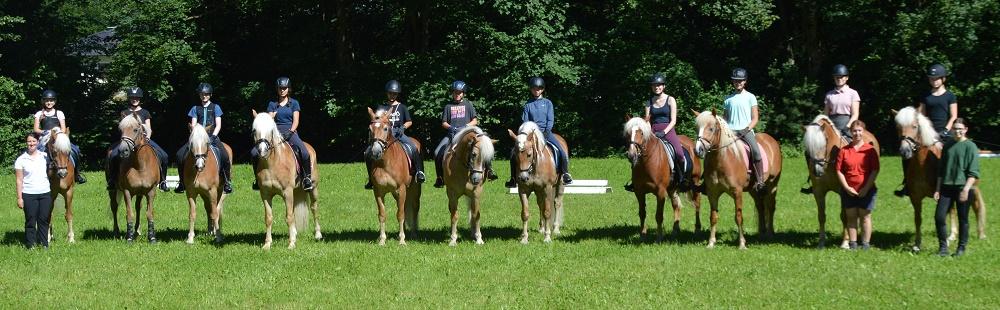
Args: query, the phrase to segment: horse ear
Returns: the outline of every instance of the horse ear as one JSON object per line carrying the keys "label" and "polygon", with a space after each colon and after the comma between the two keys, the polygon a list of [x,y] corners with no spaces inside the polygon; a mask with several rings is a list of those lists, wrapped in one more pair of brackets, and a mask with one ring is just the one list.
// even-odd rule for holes
{"label": "horse ear", "polygon": [[490,139],[492,144],[495,144],[499,142],[499,140],[495,139]]}
{"label": "horse ear", "polygon": [[517,136],[512,130],[508,129],[507,130],[507,131],[509,135],[512,139],[516,141],[517,140]]}
{"label": "horse ear", "polygon": [[256,118],[256,117],[258,113],[255,109],[251,108],[251,114],[252,118]]}
{"label": "horse ear", "polygon": [[633,114],[631,113],[625,113],[624,117],[625,121],[626,122],[630,121],[633,116]]}
{"label": "horse ear", "polygon": [[376,119],[375,112],[370,108],[372,107],[368,107],[367,109],[369,116],[371,120],[375,120]]}
{"label": "horse ear", "polygon": [[697,111],[693,109],[690,109],[690,110],[696,118],[699,115],[701,114]]}
{"label": "horse ear", "polygon": [[716,109],[714,108],[712,108],[711,112],[713,116],[717,116]]}
{"label": "horse ear", "polygon": [[892,109],[890,110],[893,115],[898,114],[899,112],[899,111],[895,109]]}

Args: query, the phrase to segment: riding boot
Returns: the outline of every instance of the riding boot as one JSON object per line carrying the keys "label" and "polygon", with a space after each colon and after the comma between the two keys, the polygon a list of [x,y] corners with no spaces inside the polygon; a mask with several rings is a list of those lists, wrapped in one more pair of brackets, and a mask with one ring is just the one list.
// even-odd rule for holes
{"label": "riding boot", "polygon": [[148,220],[147,229],[147,238],[149,243],[155,243],[157,242],[154,223],[152,220]]}
{"label": "riding boot", "polygon": [[304,190],[308,191],[313,189],[313,181],[311,175],[312,167],[310,162],[301,162],[300,164],[302,167],[302,186]]}
{"label": "riding boot", "polygon": [[687,191],[688,187],[686,183],[685,176],[685,169],[683,157],[675,159],[674,172],[674,181],[670,183],[675,184],[680,191]]}
{"label": "riding boot", "polygon": [[368,157],[366,151],[365,161],[367,176],[367,181],[365,185],[364,186],[365,189],[373,189],[372,176],[372,167],[373,163],[371,161]]}
{"label": "riding boot", "polygon": [[184,165],[183,161],[179,162],[178,163],[178,175],[179,181],[177,185],[173,191],[175,193],[183,193],[185,192],[185,188],[184,181],[185,180],[184,173]]}
{"label": "riding boot", "polygon": [[488,180],[497,180],[498,176],[497,175],[493,169],[492,164],[492,162],[489,162],[485,163],[486,176]]}
{"label": "riding boot", "polygon": [[80,168],[82,165],[82,159],[80,154],[74,146],[74,150],[70,154],[75,170],[75,180],[74,180],[76,184],[83,184],[87,182],[87,181],[82,172]]}
{"label": "riding boot", "polygon": [[755,182],[753,188],[754,192],[760,192],[764,190],[765,186],[763,171],[763,161],[757,161],[753,163],[754,168],[753,171]]}
{"label": "riding boot", "polygon": [[254,180],[252,184],[252,190],[257,191],[259,190],[259,186],[256,178],[256,174],[258,165],[258,161],[256,158],[252,158],[251,162],[252,164],[254,176]]}
{"label": "riding boot", "polygon": [[517,169],[517,159],[514,155],[514,153],[515,154],[512,148],[510,159],[510,177],[505,183],[505,187],[509,188],[513,188],[517,187],[516,179]]}

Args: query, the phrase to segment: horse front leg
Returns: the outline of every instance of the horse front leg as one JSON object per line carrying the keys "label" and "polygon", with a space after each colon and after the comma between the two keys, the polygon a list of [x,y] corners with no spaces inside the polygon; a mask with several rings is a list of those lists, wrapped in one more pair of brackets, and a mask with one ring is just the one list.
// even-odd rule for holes
{"label": "horse front leg", "polygon": [[378,245],[383,246],[385,245],[386,238],[385,225],[386,216],[385,212],[384,197],[385,193],[379,193],[376,189],[375,194],[375,198],[377,206],[377,213],[379,224],[379,228]]}
{"label": "horse front leg", "polygon": [[132,196],[129,190],[124,190],[122,194],[123,196],[123,204],[126,210],[126,241],[129,243],[135,242],[134,241],[137,229],[135,225],[135,212],[132,205]]}
{"label": "horse front leg", "polygon": [[297,228],[295,224],[295,213],[294,207],[295,203],[294,198],[294,188],[288,188],[283,190],[282,197],[284,201],[286,208],[286,223],[289,228],[289,242],[288,249],[293,249],[296,247],[297,237]]}
{"label": "horse front leg", "polygon": [[977,231],[979,239],[986,239],[985,229],[986,223],[986,207],[981,192],[977,186],[975,189],[975,196],[973,197],[975,200],[972,206],[977,218]]}
{"label": "horse front leg", "polygon": [[448,197],[448,209],[450,213],[450,223],[451,225],[449,246],[456,246],[458,237],[457,228],[458,217],[457,208],[460,197],[459,193],[454,193],[450,188],[447,193]]}
{"label": "horse front leg", "polygon": [[149,243],[157,243],[156,231],[154,221],[155,214],[154,211],[154,200],[156,193],[157,188],[153,187],[146,195],[146,206],[147,228],[147,239]]}
{"label": "horse front leg", "polygon": [[73,199],[73,188],[69,188],[64,195],[65,205],[66,210],[65,217],[67,224],[67,237],[69,243],[75,243],[75,237],[73,221],[73,207],[72,203]]}
{"label": "horse front leg", "polygon": [[[308,194],[310,197],[310,209],[312,213],[314,224],[314,240],[322,240],[323,236],[322,237],[321,229],[318,212],[318,191],[315,187],[313,190],[308,192]],[[221,201],[220,203],[220,210],[221,208]]]}
{"label": "horse front leg", "polygon": [[544,231],[544,237],[543,242],[548,243],[552,241],[551,235],[553,222],[553,191],[551,186],[546,188],[543,195],[537,195],[536,199],[540,209],[542,220]]}
{"label": "horse front leg", "polygon": [[265,239],[263,244],[262,249],[266,250],[270,249],[273,241],[272,236],[273,215],[272,210],[272,197],[265,197],[264,191],[265,190],[261,189],[261,198],[264,205],[265,233]]}
{"label": "horse front leg", "polygon": [[848,232],[847,223],[847,214],[846,209],[840,207],[840,212],[839,214],[841,219],[842,225],[842,241],[839,248],[845,249],[850,249],[849,243],[850,239]]}
{"label": "horse front leg", "polygon": [[519,194],[519,199],[521,204],[522,210],[521,214],[522,224],[522,237],[520,243],[523,244],[528,244],[528,236],[529,238],[528,229],[528,222],[530,217],[529,208],[528,194],[523,192]]}
{"label": "horse front leg", "polygon": [[194,195],[190,186],[187,192],[187,200],[189,207],[189,231],[188,236],[186,242],[188,244],[194,244],[195,230],[196,213],[197,205]]}
{"label": "horse front leg", "polygon": [[719,194],[717,193],[710,193],[708,198],[710,203],[710,226],[709,239],[708,243],[707,248],[711,249],[715,247],[716,239],[717,226],[719,218],[718,206]]}
{"label": "horse front leg", "polygon": [[700,217],[701,198],[701,194],[696,190],[692,189],[689,193],[689,198],[692,203],[694,207],[695,217],[695,232],[700,232],[702,229],[702,225]]}
{"label": "horse front leg", "polygon": [[636,189],[635,194],[638,204],[638,213],[640,224],[640,229],[639,233],[640,241],[645,241],[647,237],[647,233],[646,218],[647,215],[645,193]]}
{"label": "horse front leg", "polygon": [[922,202],[920,198],[915,198],[911,196],[911,203],[913,207],[914,211],[915,236],[914,243],[911,249],[915,252],[919,252],[921,249],[922,237],[921,239],[922,209]]}
{"label": "horse front leg", "polygon": [[954,241],[958,240],[958,223],[957,208],[949,208],[948,212],[947,217],[950,223],[950,233],[946,241]]}
{"label": "horse front leg", "polygon": [[471,225],[470,229],[472,232],[475,244],[480,245],[484,244],[483,237],[482,237],[480,221],[481,216],[480,209],[480,197],[477,195],[473,197],[468,197],[469,201],[470,209],[470,223]]}
{"label": "horse front leg", "polygon": [[208,198],[208,203],[211,207],[211,211],[209,214],[210,217],[209,222],[212,227],[211,235],[214,237],[213,241],[217,244],[221,244],[223,240],[220,224],[221,218],[221,208],[222,208],[220,200],[222,199],[220,195],[221,190],[215,192],[211,192]]}
{"label": "horse front leg", "polygon": [[671,204],[673,211],[674,219],[672,227],[672,237],[676,239],[680,233],[680,226],[681,214],[682,202],[680,196],[676,191],[670,195],[671,199]]}
{"label": "horse front leg", "polygon": [[737,225],[739,238],[738,242],[740,250],[746,250],[746,243],[744,227],[743,222],[743,196],[742,191],[736,190],[733,197],[734,201],[735,209],[735,221]]}
{"label": "horse front leg", "polygon": [[[817,248],[821,249],[825,248],[826,237],[826,231],[825,227],[826,221],[826,208],[825,193],[821,193],[818,185],[814,181],[813,190],[814,198],[817,204],[818,218],[819,227],[818,230],[819,236]],[[846,222],[844,226],[846,228]]]}
{"label": "horse front leg", "polygon": [[655,196],[657,205],[656,208],[656,212],[655,216],[657,228],[657,235],[656,242],[662,242],[664,238],[663,222],[664,218],[665,201],[666,199],[664,190],[660,190]]}
{"label": "horse front leg", "polygon": [[397,206],[396,218],[399,225],[399,234],[398,236],[400,245],[406,245],[405,238],[405,214],[407,195],[407,190],[408,190],[406,186],[401,186],[395,195]]}

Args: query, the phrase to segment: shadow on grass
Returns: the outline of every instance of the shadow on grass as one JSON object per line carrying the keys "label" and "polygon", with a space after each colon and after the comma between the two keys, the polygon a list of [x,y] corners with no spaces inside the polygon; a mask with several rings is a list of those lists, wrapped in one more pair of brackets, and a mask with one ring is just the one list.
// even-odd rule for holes
{"label": "shadow on grass", "polygon": [[23,230],[16,230],[14,231],[9,231],[5,232],[4,237],[0,245],[7,246],[19,246],[24,247],[25,233]]}
{"label": "shadow on grass", "polygon": [[[376,242],[378,238],[378,229],[354,229],[356,230],[330,231],[324,232],[324,242],[331,242],[350,241],[369,242]],[[416,232],[406,232],[406,240],[409,242],[413,241],[423,243],[447,243],[450,239],[450,228],[436,228],[434,229],[420,229]],[[520,230],[512,227],[489,227],[485,226],[480,229],[484,240],[519,240],[521,234]],[[459,242],[467,241],[472,239],[471,232],[468,228],[459,228],[457,232],[459,236]],[[399,230],[387,230],[387,243],[391,240],[395,240],[398,235]]]}

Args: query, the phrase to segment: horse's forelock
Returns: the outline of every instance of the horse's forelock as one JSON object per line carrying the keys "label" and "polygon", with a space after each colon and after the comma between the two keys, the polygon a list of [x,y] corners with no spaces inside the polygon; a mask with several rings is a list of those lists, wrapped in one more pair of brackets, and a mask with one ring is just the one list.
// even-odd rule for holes
{"label": "horse's forelock", "polygon": [[642,139],[645,143],[652,135],[652,131],[649,123],[645,121],[645,119],[637,117],[633,117],[625,124],[624,129],[624,135],[629,137],[634,129],[638,129],[642,134],[643,138]]}
{"label": "horse's forelock", "polygon": [[253,128],[255,139],[266,139],[274,145],[277,145],[281,140],[281,136],[273,119],[268,113],[258,113],[253,122]]}
{"label": "horse's forelock", "polygon": [[896,116],[894,118],[897,126],[900,127],[912,125],[914,123],[917,116],[916,109],[912,107],[905,107],[897,112]]}
{"label": "horse's forelock", "polygon": [[71,143],[69,138],[67,134],[64,134],[60,132],[58,133],[54,131],[49,136],[55,139],[52,143],[52,147],[59,153],[69,154],[71,150]]}
{"label": "horse's forelock", "polygon": [[[528,121],[523,123],[519,128],[519,134],[525,134],[525,135],[529,134],[533,135],[535,145],[532,147],[536,147],[541,153],[545,148],[545,139],[540,129],[536,123]],[[540,157],[544,157],[543,153],[537,155]],[[521,142],[519,137],[519,143],[524,143]]]}
{"label": "horse's forelock", "polygon": [[199,150],[197,151],[202,151],[204,147],[208,145],[209,141],[209,136],[206,130],[203,126],[199,124],[195,124],[192,129],[189,139],[189,143],[192,151]]}
{"label": "horse's forelock", "polygon": [[709,111],[702,111],[696,118],[696,124],[699,130],[703,128],[709,124],[711,122],[715,120],[714,115]]}
{"label": "horse's forelock", "polygon": [[490,137],[484,134],[477,137],[479,141],[478,145],[480,146],[481,153],[482,159],[483,157],[484,162],[491,162],[494,158],[495,154],[495,150],[492,141]]}
{"label": "horse's forelock", "polygon": [[923,146],[932,146],[938,139],[938,134],[934,128],[932,122],[925,116],[917,112],[917,110],[913,107],[906,107],[900,110],[899,110],[894,119],[899,128],[912,125],[916,123],[918,127],[918,138]]}
{"label": "horse's forelock", "polygon": [[825,152],[827,140],[820,126],[816,125],[808,125],[805,129],[803,143],[807,151],[813,158],[817,158],[817,156]]}
{"label": "horse's forelock", "polygon": [[485,133],[478,127],[476,126],[467,126],[454,135],[454,139],[451,140],[452,148],[456,145],[462,141],[460,141],[468,132],[473,132],[478,135]]}
{"label": "horse's forelock", "polygon": [[127,115],[120,120],[119,125],[119,130],[124,131],[141,126],[141,124],[138,119],[139,118],[132,116],[134,115]]}

